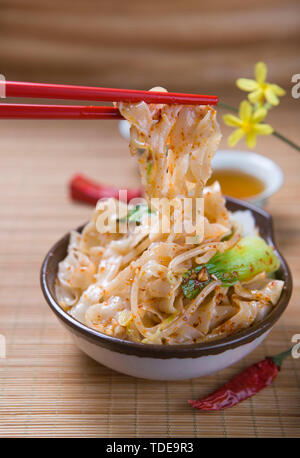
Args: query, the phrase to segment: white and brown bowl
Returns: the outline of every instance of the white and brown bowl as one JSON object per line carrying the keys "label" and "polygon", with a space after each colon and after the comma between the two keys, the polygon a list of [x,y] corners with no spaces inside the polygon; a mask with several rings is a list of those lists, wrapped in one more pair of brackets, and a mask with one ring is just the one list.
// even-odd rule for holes
{"label": "white and brown bowl", "polygon": [[136,377],[159,380],[178,380],[208,375],[225,368],[233,364],[255,349],[265,338],[287,306],[292,292],[292,278],[288,265],[275,246],[271,216],[264,211],[248,203],[231,198],[227,198],[227,206],[230,211],[248,210],[252,212],[261,235],[269,244],[273,245],[281,263],[280,268],[276,274],[277,278],[285,282],[281,296],[277,304],[266,318],[260,322],[231,336],[207,343],[168,346],[137,343],[123,340],[103,334],[88,327],[75,319],[60,307],[55,297],[55,284],[59,262],[65,258],[69,241],[69,233],[60,239],[50,250],[46,256],[41,269],[41,287],[46,300],[52,310],[73,338],[76,345],[84,352],[97,361],[117,371]]}

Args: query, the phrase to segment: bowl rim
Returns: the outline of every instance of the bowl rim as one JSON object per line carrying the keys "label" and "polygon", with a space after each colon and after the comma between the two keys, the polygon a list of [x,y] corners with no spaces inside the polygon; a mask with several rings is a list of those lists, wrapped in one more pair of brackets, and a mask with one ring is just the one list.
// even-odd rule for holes
{"label": "bowl rim", "polygon": [[[258,228],[261,230],[264,229],[264,237],[266,241],[274,247],[276,253],[280,260],[280,268],[282,272],[282,276],[285,283],[279,301],[270,313],[260,322],[243,330],[229,336],[208,342],[193,344],[165,345],[167,346],[138,343],[121,339],[104,334],[89,327],[77,320],[66,312],[62,308],[51,293],[49,281],[49,264],[53,261],[56,265],[56,269],[61,259],[55,260],[55,254],[60,247],[65,245],[67,249],[70,232],[58,240],[50,249],[46,255],[42,264],[40,275],[40,282],[42,291],[47,303],[51,309],[74,334],[85,339],[98,346],[103,347],[115,352],[144,357],[161,359],[178,358],[194,358],[202,356],[215,355],[248,343],[252,341],[268,331],[281,316],[288,304],[292,291],[292,277],[291,272],[284,258],[277,248],[274,239],[272,217],[265,211],[248,202],[226,196],[226,203],[235,210],[251,210],[256,220],[259,219],[265,224]],[[78,230],[82,229],[82,225]]]}

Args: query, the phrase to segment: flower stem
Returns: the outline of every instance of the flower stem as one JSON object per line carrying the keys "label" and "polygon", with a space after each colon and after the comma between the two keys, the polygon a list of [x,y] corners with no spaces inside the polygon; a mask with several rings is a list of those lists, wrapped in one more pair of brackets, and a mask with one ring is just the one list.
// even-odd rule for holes
{"label": "flower stem", "polygon": [[[300,146],[299,146],[287,138],[283,135],[276,131],[273,131],[272,135],[273,135],[282,141],[286,143],[297,151],[300,152]],[[238,109],[227,104],[223,103],[219,103],[218,106],[221,108],[229,110],[234,112],[238,112]]]}
{"label": "flower stem", "polygon": [[218,107],[222,108],[227,109],[234,112],[238,112],[238,108],[230,106],[230,105],[220,102],[218,103]]}
{"label": "flower stem", "polygon": [[285,142],[293,148],[299,152],[300,152],[300,147],[290,140],[288,139],[284,136],[278,132],[277,131],[273,131],[272,135],[273,135],[278,138],[284,142]]}

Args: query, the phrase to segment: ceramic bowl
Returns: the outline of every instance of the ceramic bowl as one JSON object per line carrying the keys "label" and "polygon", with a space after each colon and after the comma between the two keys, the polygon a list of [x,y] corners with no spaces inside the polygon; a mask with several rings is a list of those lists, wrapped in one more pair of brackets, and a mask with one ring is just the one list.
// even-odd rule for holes
{"label": "ceramic bowl", "polygon": [[269,244],[273,245],[282,265],[276,274],[278,279],[284,280],[285,284],[279,301],[270,314],[261,322],[233,335],[212,342],[188,345],[179,345],[165,346],[137,343],[126,341],[103,334],[86,326],[72,317],[60,307],[56,300],[55,293],[55,282],[59,262],[65,258],[69,241],[69,233],[60,239],[50,250],[46,256],[41,269],[41,287],[46,300],[51,309],[73,338],[76,345],[85,353],[100,363],[125,374],[142,378],[160,380],[178,380],[208,375],[232,365],[252,351],[263,341],[287,306],[292,292],[292,278],[288,265],[275,246],[271,217],[268,213],[248,203],[235,199],[227,198],[227,206],[230,211],[244,210],[248,209],[252,212],[261,235]]}

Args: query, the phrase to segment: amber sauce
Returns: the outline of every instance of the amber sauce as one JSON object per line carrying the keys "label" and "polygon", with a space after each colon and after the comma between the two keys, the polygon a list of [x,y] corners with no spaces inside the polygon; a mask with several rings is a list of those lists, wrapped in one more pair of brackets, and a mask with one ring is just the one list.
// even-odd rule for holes
{"label": "amber sauce", "polygon": [[220,184],[223,194],[234,197],[243,199],[252,197],[257,195],[261,193],[265,189],[265,185],[261,180],[254,176],[238,170],[222,169],[214,170],[212,176],[208,181],[208,185],[212,183],[217,180]]}

